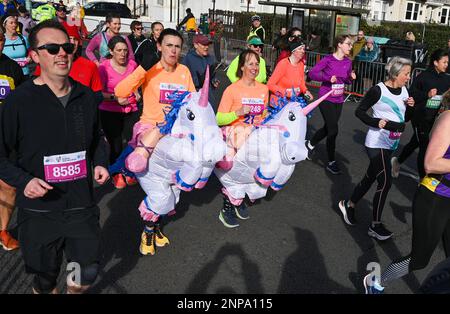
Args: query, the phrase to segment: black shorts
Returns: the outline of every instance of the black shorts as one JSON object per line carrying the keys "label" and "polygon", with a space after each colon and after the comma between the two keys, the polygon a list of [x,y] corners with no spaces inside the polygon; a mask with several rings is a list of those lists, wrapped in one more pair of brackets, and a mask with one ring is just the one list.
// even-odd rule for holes
{"label": "black shorts", "polygon": [[59,273],[62,262],[64,252],[68,262],[75,262],[79,263],[81,267],[99,262],[100,225],[99,224],[99,207],[94,207],[85,209],[69,211],[63,211],[47,213],[39,213],[23,209],[19,209],[18,214],[18,224],[19,242],[25,264],[25,268],[28,273]]}

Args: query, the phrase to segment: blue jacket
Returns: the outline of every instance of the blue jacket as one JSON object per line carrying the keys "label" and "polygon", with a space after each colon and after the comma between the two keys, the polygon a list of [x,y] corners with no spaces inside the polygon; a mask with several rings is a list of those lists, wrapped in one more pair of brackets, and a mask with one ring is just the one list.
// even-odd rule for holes
{"label": "blue jacket", "polygon": [[212,74],[210,78],[212,80],[214,75],[212,67],[215,62],[214,56],[209,55],[205,57],[198,55],[194,49],[191,49],[184,58],[182,62],[183,65],[187,66],[190,71],[196,90],[201,89],[203,85],[205,77],[207,64],[210,66],[210,73]]}
{"label": "blue jacket", "polygon": [[370,50],[366,50],[366,46],[365,46],[362,48],[357,56],[357,60],[360,61],[375,62],[378,60],[379,54],[379,49],[378,45],[374,43],[373,45],[373,49],[369,51]]}
{"label": "blue jacket", "polygon": [[9,2],[6,7],[5,7],[3,3],[4,2],[0,3],[0,17],[4,16],[6,14],[7,10],[11,9],[15,9],[15,7],[13,3]]}

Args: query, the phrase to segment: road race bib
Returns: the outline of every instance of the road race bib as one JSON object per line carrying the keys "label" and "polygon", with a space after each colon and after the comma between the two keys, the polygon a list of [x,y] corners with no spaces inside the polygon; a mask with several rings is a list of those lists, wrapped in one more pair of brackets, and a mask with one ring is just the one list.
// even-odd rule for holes
{"label": "road race bib", "polygon": [[441,104],[441,100],[442,102],[443,96],[441,95],[437,95],[433,97],[428,99],[426,104],[426,108],[431,109],[439,109],[439,108]]}
{"label": "road race bib", "polygon": [[333,91],[331,95],[334,96],[340,96],[344,94],[345,86],[344,84],[332,84],[332,91]]}
{"label": "road race bib", "polygon": [[249,115],[261,115],[264,111],[265,107],[264,103],[264,99],[256,98],[242,98],[242,105],[245,106],[249,106],[250,108]]}
{"label": "road race bib", "polygon": [[24,67],[28,65],[28,61],[27,58],[15,58],[14,61],[18,63],[20,67]]}
{"label": "road race bib", "polygon": [[170,98],[176,90],[179,94],[186,92],[188,90],[182,85],[178,84],[164,83],[160,83],[160,103],[165,104],[172,104],[175,100]]}
{"label": "road race bib", "polygon": [[394,140],[399,140],[401,136],[402,133],[400,132],[394,132],[390,131],[389,135],[389,139]]}
{"label": "road race bib", "polygon": [[11,89],[9,81],[6,79],[0,79],[0,100],[4,100],[9,94],[11,91]]}
{"label": "road race bib", "polygon": [[44,156],[44,164],[45,180],[50,183],[55,182],[63,182],[74,181],[83,178],[87,177],[86,155],[86,151],[81,151],[81,152],[59,155],[48,156]]}

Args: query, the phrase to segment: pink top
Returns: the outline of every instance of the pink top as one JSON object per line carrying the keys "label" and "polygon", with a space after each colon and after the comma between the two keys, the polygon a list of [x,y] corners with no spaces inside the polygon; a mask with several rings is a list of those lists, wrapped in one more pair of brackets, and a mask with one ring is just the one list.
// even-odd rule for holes
{"label": "pink top", "polygon": [[[137,65],[135,61],[129,59],[126,70],[123,74],[118,73],[111,65],[111,60],[107,59],[100,64],[99,69],[100,77],[103,87],[102,92],[114,94],[114,89],[118,83],[124,79],[136,69]],[[138,110],[135,95],[131,94],[129,98],[129,104],[125,106],[121,106],[116,100],[103,100],[99,107],[100,110],[125,113],[134,112]]]}
{"label": "pink top", "polygon": [[[108,59],[103,55],[109,51],[107,46],[108,42],[112,37],[106,32],[101,32],[96,35],[90,40],[85,52],[88,59],[92,61],[98,61],[102,62]],[[127,36],[122,36],[125,40],[127,44],[128,48],[128,60],[135,60],[134,52],[133,51],[132,46]],[[96,56],[94,52],[98,50],[100,56],[100,60]]]}

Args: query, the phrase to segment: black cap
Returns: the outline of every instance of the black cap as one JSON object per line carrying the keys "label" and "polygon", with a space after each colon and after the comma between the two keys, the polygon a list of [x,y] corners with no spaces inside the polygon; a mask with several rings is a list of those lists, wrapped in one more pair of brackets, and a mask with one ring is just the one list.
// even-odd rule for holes
{"label": "black cap", "polygon": [[67,13],[67,9],[65,5],[58,5],[56,9],[56,11],[61,11]]}

